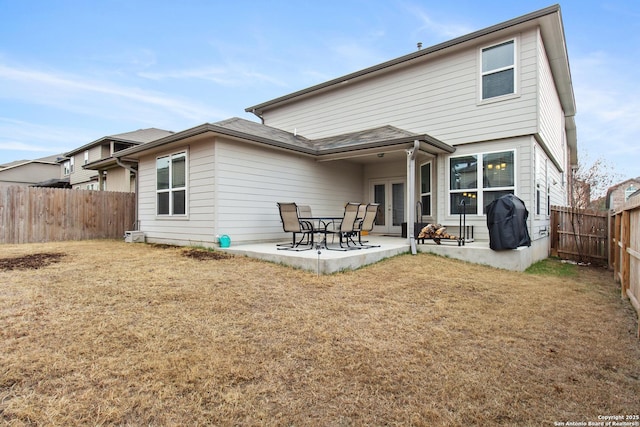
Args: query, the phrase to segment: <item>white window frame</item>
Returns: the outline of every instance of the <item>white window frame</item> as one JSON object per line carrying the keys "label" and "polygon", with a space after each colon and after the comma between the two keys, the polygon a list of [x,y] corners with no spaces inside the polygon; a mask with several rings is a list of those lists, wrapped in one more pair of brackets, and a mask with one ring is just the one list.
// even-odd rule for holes
{"label": "white window frame", "polygon": [[70,161],[68,160],[63,163],[63,172],[64,176],[69,176],[70,174]]}
{"label": "white window frame", "polygon": [[[484,212],[484,192],[512,191],[514,195],[517,194],[517,178],[518,174],[517,161],[517,149],[504,149],[499,150],[480,152],[476,152],[447,157],[446,163],[447,170],[446,174],[447,188],[447,212],[449,216],[454,216],[459,214],[452,211],[451,194],[462,194],[467,197],[476,199],[476,212],[469,212],[469,204],[466,208],[466,215],[487,216]],[[499,153],[506,153],[513,152],[513,178],[514,186],[509,186],[484,188],[484,156]],[[476,156],[477,163],[476,172],[476,188],[455,189],[451,189],[451,163],[452,159]]]}
{"label": "white window frame", "polygon": [[[433,174],[434,165],[433,167],[434,162],[430,160],[421,164],[420,165],[420,202],[422,203],[423,196],[430,196],[430,203],[428,207],[428,214],[424,214],[420,211],[420,216],[426,216],[433,217],[433,179],[434,173]],[[428,164],[429,166],[429,171],[430,175],[429,180],[430,187],[428,192],[422,192],[422,168]],[[426,206],[422,206],[423,211]]]}
{"label": "white window frame", "polygon": [[[172,153],[156,157],[154,164],[155,176],[156,185],[155,183],[156,192],[155,201],[156,208],[155,212],[157,217],[163,218],[178,217],[183,218],[187,216],[188,212],[188,150],[181,150]],[[172,159],[180,156],[184,154],[185,162],[185,167],[184,186],[173,187],[172,177],[173,175],[173,164]],[[169,174],[168,181],[169,188],[165,189],[158,189],[158,169],[157,167],[158,159],[169,158]],[[174,201],[173,192],[184,191],[185,195],[184,196],[185,200],[184,213],[174,213]],[[169,193],[169,213],[159,213],[158,195],[162,193]]]}
{"label": "white window frame", "polygon": [[87,150],[85,150],[84,155],[84,163],[85,165],[89,163],[89,151]]}
{"label": "white window frame", "polygon": [[74,173],[74,158],[72,155],[69,160],[69,167],[70,173]]}
{"label": "white window frame", "polygon": [[550,213],[549,206],[550,202],[549,197],[550,193],[549,184],[549,170],[548,166],[549,160],[543,152],[536,146],[534,149],[534,170],[535,188],[533,208],[535,219],[545,219],[550,217]]}
{"label": "white window frame", "polygon": [[[479,103],[489,103],[519,96],[518,74],[519,72],[518,64],[519,60],[518,51],[518,37],[507,39],[481,47],[478,52],[479,87],[478,91],[479,97]],[[483,88],[483,81],[484,76],[494,74],[501,71],[505,71],[513,68],[513,92],[486,98],[484,97]],[[486,71],[483,71],[483,55],[484,51],[497,46],[512,42],[513,44],[513,65],[502,67]]]}

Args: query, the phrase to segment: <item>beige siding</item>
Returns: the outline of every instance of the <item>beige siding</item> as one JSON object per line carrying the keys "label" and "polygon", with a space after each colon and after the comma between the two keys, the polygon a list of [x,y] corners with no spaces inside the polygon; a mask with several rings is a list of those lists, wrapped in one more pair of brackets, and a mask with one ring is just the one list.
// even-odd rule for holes
{"label": "beige siding", "polygon": [[130,172],[123,168],[115,168],[107,171],[106,187],[106,191],[128,192],[132,191]]}
{"label": "beige siding", "polygon": [[[72,156],[74,159],[74,172],[70,174],[70,183],[75,188],[86,189],[86,183],[91,182],[93,177],[94,182],[97,178],[98,172],[94,170],[87,170],[83,168],[84,164],[84,151],[83,151]],[[102,159],[101,154],[101,150],[99,146],[89,148],[89,162],[96,161]]]}
{"label": "beige siding", "polygon": [[549,64],[541,38],[539,35],[538,50],[539,78],[539,84],[538,88],[539,92],[539,134],[547,150],[551,155],[557,164],[564,166],[567,160],[566,145],[564,137],[564,115],[557,92]]}
{"label": "beige siding", "polygon": [[8,185],[28,185],[55,178],[58,178],[60,170],[58,165],[52,164],[32,163],[28,163],[20,166],[6,169],[0,171],[0,183]]}
{"label": "beige siding", "polygon": [[536,97],[537,93],[537,31],[531,30],[517,37],[519,77],[518,84],[519,92],[517,97],[496,102],[479,103],[479,48],[490,43],[477,46],[446,56],[427,56],[419,63],[364,81],[340,85],[337,89],[266,112],[264,116],[266,124],[301,134],[306,137],[317,138],[389,124],[418,133],[427,133],[452,145],[535,133],[537,129]]}
{"label": "beige siding", "polygon": [[[531,162],[533,172],[531,185],[532,203],[529,209],[532,220],[532,239],[546,238],[550,233],[550,224],[549,205],[559,205],[563,206],[567,204],[567,191],[566,182],[563,181],[562,171],[559,170],[544,151],[542,146],[533,139],[532,144],[533,158]],[[537,192],[540,191],[540,213],[537,212]]]}
{"label": "beige siding", "polygon": [[[449,215],[449,161],[450,157],[457,156],[502,151],[515,150],[516,174],[515,179],[516,183],[515,193],[524,203],[530,214],[531,219],[533,205],[532,184],[531,152],[534,139],[530,135],[511,139],[460,146],[452,156],[440,156],[437,161],[438,179],[435,187],[437,204],[435,208],[437,213],[437,218],[440,223],[449,226],[457,226],[459,221],[459,215]],[[474,225],[475,240],[489,240],[486,215],[476,215],[468,214],[466,219],[467,225]]]}
{"label": "beige siding", "polygon": [[[140,229],[145,232],[148,241],[213,246],[216,242],[216,236],[226,234],[230,236],[233,244],[250,241],[267,241],[289,238],[283,231],[276,203],[280,201],[293,201],[311,206],[315,214],[342,215],[344,203],[353,200],[362,200],[362,166],[344,162],[319,163],[311,159],[273,150],[268,150],[252,145],[211,138],[200,142],[190,144],[188,150],[188,213],[186,217],[166,218],[156,217],[155,186],[155,163],[156,155],[143,158],[140,163],[140,190],[139,207]],[[161,155],[183,151],[187,146],[171,150]]]}
{"label": "beige siding", "polygon": [[[163,242],[181,244],[200,244],[206,242],[213,242],[215,237],[214,194],[214,171],[213,166],[214,154],[212,140],[205,141],[179,147],[155,155],[142,158],[139,164],[139,208],[140,230],[144,231],[149,242]],[[187,216],[165,217],[156,217],[156,157],[179,152],[187,151],[187,201]]]}
{"label": "beige siding", "polygon": [[293,202],[310,205],[315,215],[341,215],[346,201],[362,201],[362,166],[345,162],[320,163],[306,157],[297,156],[277,151],[266,150],[250,145],[220,141],[216,146],[217,208],[219,234],[228,234],[235,242],[250,241],[263,241],[286,238],[287,234],[283,233],[276,202]]}

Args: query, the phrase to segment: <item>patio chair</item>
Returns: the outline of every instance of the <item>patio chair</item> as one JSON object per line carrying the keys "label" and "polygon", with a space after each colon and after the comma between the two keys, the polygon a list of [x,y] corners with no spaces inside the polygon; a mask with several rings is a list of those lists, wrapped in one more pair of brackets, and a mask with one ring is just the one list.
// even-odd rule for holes
{"label": "patio chair", "polygon": [[299,218],[302,218],[304,220],[311,221],[314,227],[316,235],[317,234],[325,233],[323,232],[331,225],[331,229],[335,229],[335,218],[313,217],[311,206],[307,205],[298,205],[298,210]]}
{"label": "patio chair", "polygon": [[362,232],[371,232],[373,228],[378,211],[379,203],[370,203],[365,206],[365,210],[364,217],[360,221],[356,223],[355,230],[358,236],[358,244],[362,247],[367,248],[380,247],[380,245],[365,245],[366,241],[362,241]]}
{"label": "patio chair", "polygon": [[327,241],[326,236],[328,234],[337,234],[339,237],[339,242],[340,248],[332,248],[327,245],[327,250],[338,250],[345,251],[355,249],[361,249],[361,247],[354,246],[350,246],[348,242],[352,241],[353,243],[352,237],[357,233],[356,224],[358,221],[358,212],[360,203],[350,202],[346,204],[343,217],[338,227],[334,230],[329,230],[327,226],[324,231],[325,236],[324,240]]}
{"label": "patio chair", "polygon": [[316,233],[321,232],[322,224],[318,221],[314,220],[311,207],[308,205],[297,205],[298,214],[299,218],[304,218],[303,222],[304,221],[311,222],[314,228]]}
{"label": "patio chair", "polygon": [[[309,221],[299,219],[298,208],[295,203],[277,203],[282,221],[284,231],[293,233],[292,236],[292,242],[289,244],[277,244],[277,250],[291,250],[300,251],[313,249],[314,245],[314,229],[313,224]],[[299,240],[296,240],[297,233],[302,235]]]}
{"label": "patio chair", "polygon": [[299,217],[302,217],[309,218],[313,217],[311,207],[308,205],[297,205],[298,213]]}

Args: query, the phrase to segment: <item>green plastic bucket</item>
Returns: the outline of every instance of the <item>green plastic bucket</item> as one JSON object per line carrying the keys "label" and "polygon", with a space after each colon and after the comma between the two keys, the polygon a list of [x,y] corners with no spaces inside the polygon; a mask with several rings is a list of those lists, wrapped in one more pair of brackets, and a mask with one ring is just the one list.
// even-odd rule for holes
{"label": "green plastic bucket", "polygon": [[226,248],[230,247],[231,240],[229,236],[227,235],[221,235],[219,239],[219,243],[221,248]]}

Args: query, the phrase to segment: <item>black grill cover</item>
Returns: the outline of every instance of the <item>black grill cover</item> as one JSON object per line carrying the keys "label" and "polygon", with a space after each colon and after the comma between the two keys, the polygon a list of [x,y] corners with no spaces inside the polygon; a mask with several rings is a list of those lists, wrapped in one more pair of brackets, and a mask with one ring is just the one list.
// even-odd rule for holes
{"label": "black grill cover", "polygon": [[497,250],[515,249],[521,246],[530,246],[531,242],[527,227],[528,212],[522,200],[512,194],[508,194],[497,199],[490,203],[487,207],[487,225],[489,230],[490,244],[490,249]]}

